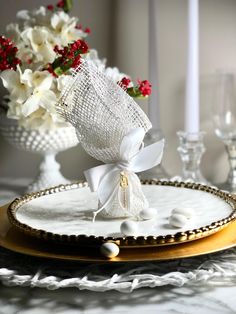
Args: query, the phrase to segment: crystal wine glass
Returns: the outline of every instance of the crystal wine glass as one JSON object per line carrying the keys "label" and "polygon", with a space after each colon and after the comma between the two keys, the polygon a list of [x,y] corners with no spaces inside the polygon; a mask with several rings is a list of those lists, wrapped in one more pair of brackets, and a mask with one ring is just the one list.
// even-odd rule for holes
{"label": "crystal wine glass", "polygon": [[217,74],[216,90],[215,95],[215,100],[213,103],[213,117],[215,132],[218,137],[222,140],[225,145],[226,150],[228,155],[229,164],[230,168],[227,180],[222,184],[219,185],[219,187],[225,190],[232,192],[236,192],[236,99],[235,78],[234,74],[229,72],[222,72]]}

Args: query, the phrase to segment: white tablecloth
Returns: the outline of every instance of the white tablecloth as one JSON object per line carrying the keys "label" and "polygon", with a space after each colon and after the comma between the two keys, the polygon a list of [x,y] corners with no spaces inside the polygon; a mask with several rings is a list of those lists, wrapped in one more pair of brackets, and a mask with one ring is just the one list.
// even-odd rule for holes
{"label": "white tablecloth", "polygon": [[[115,291],[100,292],[84,291],[74,288],[61,289],[52,291],[40,288],[20,287],[7,287],[0,284],[0,313],[8,314],[15,313],[28,313],[33,314],[37,313],[41,314],[48,313],[129,313],[164,313],[206,313],[236,313],[236,282],[234,277],[230,282],[213,284],[205,283],[201,285],[190,285],[182,287],[165,286],[161,287],[140,289],[136,290],[131,293],[122,293]],[[21,194],[28,181],[27,179],[20,179],[20,180],[1,178],[0,183],[0,204],[3,204],[11,200],[17,195]]]}

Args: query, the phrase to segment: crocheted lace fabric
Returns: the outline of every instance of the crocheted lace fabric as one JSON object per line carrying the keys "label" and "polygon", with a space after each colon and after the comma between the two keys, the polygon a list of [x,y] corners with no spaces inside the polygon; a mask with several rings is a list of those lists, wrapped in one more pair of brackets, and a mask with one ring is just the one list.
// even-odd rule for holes
{"label": "crocheted lace fabric", "polygon": [[97,159],[105,163],[110,163],[119,160],[119,155],[120,145],[123,138],[130,130],[140,127],[147,131],[151,128],[151,124],[146,115],[129,95],[117,84],[110,79],[91,62],[85,61],[79,67],[72,72],[72,76],[69,76],[65,89],[62,92],[61,98],[57,106],[59,113],[76,128],[78,137],[81,144],[88,154]]}

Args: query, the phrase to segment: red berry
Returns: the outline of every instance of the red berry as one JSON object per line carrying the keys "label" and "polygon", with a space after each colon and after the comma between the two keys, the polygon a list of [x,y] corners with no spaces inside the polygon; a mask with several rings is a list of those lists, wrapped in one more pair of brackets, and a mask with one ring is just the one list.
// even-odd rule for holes
{"label": "red berry", "polygon": [[11,69],[16,70],[17,63],[18,64],[22,63],[21,62],[16,56],[17,51],[18,51],[17,47],[14,46],[10,39],[0,36],[0,70],[3,71],[7,69]]}
{"label": "red berry", "polygon": [[86,27],[84,31],[86,32],[84,33],[90,34],[91,33],[91,29],[87,27]]}
{"label": "red berry", "polygon": [[129,78],[123,77],[121,81],[120,80],[120,85],[123,85],[121,86],[127,88],[131,81]]}
{"label": "red berry", "polygon": [[82,25],[80,24],[78,24],[74,27],[77,29],[82,30]]}
{"label": "red berry", "polygon": [[138,85],[138,87],[140,91],[143,96],[149,96],[151,93],[151,89],[152,91],[151,87],[152,87],[148,80],[144,80],[142,81],[138,80],[139,87]]}
{"label": "red berry", "polygon": [[54,7],[54,6],[50,4],[51,5],[47,5],[47,8],[49,11],[53,11]]}
{"label": "red berry", "polygon": [[64,1],[62,0],[57,3],[57,7],[62,8],[64,7]]}

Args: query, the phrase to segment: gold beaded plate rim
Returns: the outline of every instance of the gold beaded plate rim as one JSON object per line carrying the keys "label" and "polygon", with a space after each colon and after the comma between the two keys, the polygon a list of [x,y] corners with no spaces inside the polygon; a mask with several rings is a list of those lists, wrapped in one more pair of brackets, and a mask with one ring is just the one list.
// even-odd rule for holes
{"label": "gold beaded plate rim", "polygon": [[68,235],[49,232],[39,229],[32,228],[26,224],[20,222],[16,217],[17,210],[24,204],[32,200],[48,194],[52,194],[74,189],[82,188],[89,185],[85,182],[78,182],[65,185],[61,185],[25,195],[19,198],[17,198],[8,206],[7,211],[8,218],[11,224],[20,231],[29,236],[43,240],[68,245],[75,245],[85,247],[92,246],[99,246],[103,243],[108,242],[112,242],[124,248],[131,248],[161,246],[175,244],[179,244],[199,239],[213,234],[223,229],[236,219],[236,198],[232,195],[216,188],[201,184],[189,182],[170,181],[150,180],[143,180],[142,183],[146,185],[153,185],[170,186],[203,191],[214,195],[220,198],[230,205],[232,209],[232,213],[224,218],[216,221],[210,224],[197,229],[188,230],[183,232],[178,232],[174,234],[169,234],[157,236],[143,236],[111,237],[96,236],[83,234],[77,235]]}

